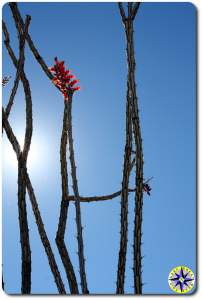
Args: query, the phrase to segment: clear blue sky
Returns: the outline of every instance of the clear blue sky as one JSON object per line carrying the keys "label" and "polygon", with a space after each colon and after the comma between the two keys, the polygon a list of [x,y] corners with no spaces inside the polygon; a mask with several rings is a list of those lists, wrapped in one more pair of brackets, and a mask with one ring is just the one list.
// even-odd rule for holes
{"label": "clear blue sky", "polygon": [[[196,169],[195,164],[196,120],[196,57],[196,9],[191,3],[142,3],[135,21],[135,46],[137,69],[137,89],[142,129],[145,166],[145,178],[153,176],[151,197],[144,196],[143,241],[143,271],[144,293],[172,293],[167,283],[168,274],[173,267],[185,265],[196,272],[196,213]],[[52,65],[56,55],[65,62],[80,81],[81,91],[75,94],[73,108],[73,127],[80,194],[85,196],[111,193],[121,188],[125,126],[125,102],[127,73],[124,32],[116,3],[20,3],[19,7],[23,17],[29,13],[32,17],[30,32],[36,46],[48,65]],[[63,100],[61,95],[44,74],[27,46],[25,67],[32,91],[34,128],[32,145],[35,149],[35,159],[29,159],[29,170],[47,232],[52,244],[57,261],[67,289],[68,285],[54,240],[59,215],[61,191],[60,180],[59,152],[63,110]],[[119,227],[120,197],[111,201],[93,204],[82,204],[87,277],[91,293],[115,293],[119,240]],[[5,288],[8,293],[20,293],[20,249],[17,210],[17,168],[11,164],[9,157],[6,153],[13,153],[4,133],[3,180],[3,263]],[[32,293],[58,293],[39,237],[28,199],[28,209],[32,256]],[[129,201],[129,240],[126,273],[126,293],[133,293],[132,252],[134,198],[131,194]],[[70,204],[66,239],[79,283],[74,205]],[[19,138],[24,129],[24,98],[21,85],[10,118],[11,123]],[[7,102],[10,89],[13,83],[15,71],[5,49],[3,47],[3,75],[12,75],[12,81],[3,91],[3,104]],[[11,35],[11,42],[17,56],[17,33],[7,4],[3,8],[3,18],[7,25]],[[130,186],[135,186],[133,177]]]}

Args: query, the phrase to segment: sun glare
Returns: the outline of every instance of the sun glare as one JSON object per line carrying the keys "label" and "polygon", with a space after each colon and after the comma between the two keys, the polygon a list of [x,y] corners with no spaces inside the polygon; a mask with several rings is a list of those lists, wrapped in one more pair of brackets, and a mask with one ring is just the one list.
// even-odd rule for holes
{"label": "sun glare", "polygon": [[[27,164],[28,168],[29,168],[33,169],[42,158],[42,156],[44,157],[43,145],[37,140],[36,142],[36,139],[33,139],[31,144],[30,151],[29,151]],[[10,143],[7,139],[4,139],[3,142],[3,161],[7,167],[9,167],[16,168],[18,164],[17,160],[16,155]],[[18,141],[20,144],[21,149],[23,149],[24,141],[24,136],[25,135],[21,134],[19,135],[18,136]]]}

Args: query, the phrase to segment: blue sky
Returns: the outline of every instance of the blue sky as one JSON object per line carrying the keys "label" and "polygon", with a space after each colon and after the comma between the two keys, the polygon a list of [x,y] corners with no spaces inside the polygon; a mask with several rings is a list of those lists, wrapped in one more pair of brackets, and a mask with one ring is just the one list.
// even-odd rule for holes
{"label": "blue sky", "polygon": [[[136,78],[143,139],[145,178],[153,176],[151,197],[144,196],[143,239],[143,290],[144,294],[172,294],[167,282],[168,274],[174,266],[185,265],[196,272],[196,240],[195,236],[196,224],[196,169],[195,165],[196,137],[196,57],[196,9],[191,3],[142,3],[135,21]],[[116,3],[20,3],[19,7],[23,17],[28,13],[32,16],[30,32],[36,46],[48,65],[52,65],[55,56],[64,61],[80,81],[81,91],[75,94],[73,102],[73,125],[76,159],[80,194],[85,196],[111,193],[120,189],[122,177],[125,125],[125,102],[127,73],[124,32]],[[44,74],[27,46],[25,68],[32,89],[34,130],[32,143],[33,153],[30,157],[28,167],[46,229],[52,245],[67,291],[68,285],[54,240],[59,215],[61,191],[60,180],[59,152],[63,110],[63,100],[61,95]],[[88,284],[91,293],[114,293],[116,284],[116,272],[118,260],[120,197],[111,201],[100,203],[82,204],[82,219],[84,228],[85,253]],[[5,288],[8,293],[20,293],[20,249],[17,210],[17,169],[11,158],[12,150],[4,133],[3,174],[3,264]],[[57,293],[44,251],[40,241],[28,198],[27,198],[32,255],[32,293]],[[21,140],[24,130],[24,97],[21,84],[9,119],[17,135]],[[126,273],[126,293],[133,293],[132,262],[132,247],[134,203],[134,195],[129,197],[129,238]],[[70,204],[66,240],[79,282],[78,270],[76,234],[74,205]],[[3,75],[12,75],[12,80],[3,92],[3,103],[6,104],[14,78],[15,70],[3,46]],[[7,25],[11,35],[11,42],[17,56],[17,35],[10,12],[6,4],[3,8],[3,18]],[[131,177],[131,187],[134,187],[134,177]]]}

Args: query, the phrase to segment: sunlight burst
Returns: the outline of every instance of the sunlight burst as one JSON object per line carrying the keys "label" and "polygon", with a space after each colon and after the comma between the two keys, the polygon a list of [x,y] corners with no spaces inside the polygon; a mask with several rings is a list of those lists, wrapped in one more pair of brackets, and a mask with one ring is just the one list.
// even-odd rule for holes
{"label": "sunlight burst", "polygon": [[[36,164],[40,161],[43,155],[44,158],[44,152],[42,148],[42,144],[37,140],[39,139],[33,139],[28,156],[28,161],[27,166],[32,169],[33,169]],[[10,143],[7,139],[4,139],[3,144],[3,161],[6,165],[8,168],[8,166],[16,169],[18,164],[16,155]],[[24,136],[25,135],[21,134],[17,136],[17,137],[20,144],[21,150],[23,149],[24,141]]]}

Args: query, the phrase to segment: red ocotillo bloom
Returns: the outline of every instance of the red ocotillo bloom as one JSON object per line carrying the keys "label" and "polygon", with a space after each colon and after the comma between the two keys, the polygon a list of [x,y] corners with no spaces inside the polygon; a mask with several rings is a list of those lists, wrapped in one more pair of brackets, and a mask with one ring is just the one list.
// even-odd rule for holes
{"label": "red ocotillo bloom", "polygon": [[62,93],[64,97],[64,100],[67,101],[68,99],[68,93],[70,92],[72,93],[76,91],[80,90],[80,88],[79,86],[75,86],[78,82],[78,80],[73,78],[75,78],[76,77],[72,74],[70,74],[70,70],[66,69],[64,65],[64,61],[58,61],[57,57],[54,58],[55,62],[54,66],[50,68],[50,70],[54,76],[52,80],[56,87],[60,88],[59,89]]}

